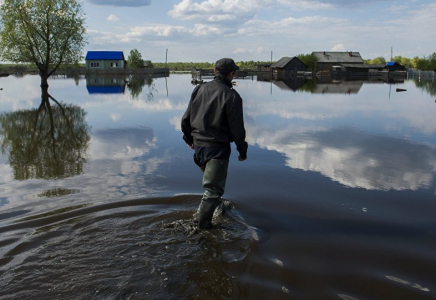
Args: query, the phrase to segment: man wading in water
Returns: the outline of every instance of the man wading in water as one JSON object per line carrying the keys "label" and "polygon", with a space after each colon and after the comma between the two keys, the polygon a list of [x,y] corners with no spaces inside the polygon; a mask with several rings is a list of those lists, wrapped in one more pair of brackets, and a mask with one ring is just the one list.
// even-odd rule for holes
{"label": "man wading in water", "polygon": [[239,161],[246,161],[248,145],[245,140],[245,132],[243,116],[243,106],[241,97],[233,88],[232,82],[235,71],[240,69],[231,58],[224,58],[216,61],[214,71],[215,75],[214,80],[197,86],[192,93],[188,107],[182,118],[181,123],[183,138],[189,147],[195,151],[194,160],[204,173],[202,183],[205,190],[198,211],[198,225],[200,229],[211,229],[214,210],[222,201],[221,197],[224,192],[231,150],[230,143],[235,142],[239,156]]}

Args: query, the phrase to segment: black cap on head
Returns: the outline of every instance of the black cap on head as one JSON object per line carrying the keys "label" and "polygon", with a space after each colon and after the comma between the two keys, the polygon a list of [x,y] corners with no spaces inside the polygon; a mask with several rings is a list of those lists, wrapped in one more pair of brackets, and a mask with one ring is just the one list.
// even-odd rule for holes
{"label": "black cap on head", "polygon": [[233,59],[227,58],[222,58],[215,63],[215,67],[216,71],[225,75],[229,74],[230,72],[239,70],[239,68],[235,63]]}

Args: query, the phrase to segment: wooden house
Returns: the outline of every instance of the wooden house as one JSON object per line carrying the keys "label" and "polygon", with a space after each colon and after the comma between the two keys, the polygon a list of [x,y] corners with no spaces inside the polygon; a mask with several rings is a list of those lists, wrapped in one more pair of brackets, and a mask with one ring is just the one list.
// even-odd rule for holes
{"label": "wooden house", "polygon": [[87,70],[104,70],[119,69],[125,69],[127,64],[122,51],[88,51],[85,58],[86,66]]}
{"label": "wooden house", "polygon": [[268,64],[261,64],[257,65],[257,71],[260,72],[271,72],[271,63],[266,63]]}
{"label": "wooden house", "polygon": [[282,57],[281,59],[274,63],[270,66],[274,75],[278,77],[283,77],[296,76],[297,72],[300,71],[306,71],[307,67],[306,66],[299,58],[295,57]]}
{"label": "wooden house", "polygon": [[348,65],[360,65],[365,64],[359,52],[331,52],[324,51],[320,52],[311,52],[317,58],[316,69],[319,71],[327,70],[329,71],[340,67],[344,64]]}

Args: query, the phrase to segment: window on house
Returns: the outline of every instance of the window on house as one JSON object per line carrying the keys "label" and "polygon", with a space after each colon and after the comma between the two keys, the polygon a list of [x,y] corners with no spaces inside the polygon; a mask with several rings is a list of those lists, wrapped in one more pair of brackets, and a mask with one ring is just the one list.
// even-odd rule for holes
{"label": "window on house", "polygon": [[118,63],[116,62],[112,62],[111,64],[111,68],[117,68],[118,67]]}
{"label": "window on house", "polygon": [[99,68],[99,63],[97,62],[91,62],[91,68]]}

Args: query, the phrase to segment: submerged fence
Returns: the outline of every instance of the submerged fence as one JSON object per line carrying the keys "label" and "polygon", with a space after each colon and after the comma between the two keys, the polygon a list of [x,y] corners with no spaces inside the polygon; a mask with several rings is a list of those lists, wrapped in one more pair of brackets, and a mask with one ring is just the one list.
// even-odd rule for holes
{"label": "submerged fence", "polygon": [[407,78],[412,79],[431,80],[436,80],[436,72],[434,71],[408,71],[407,74]]}

